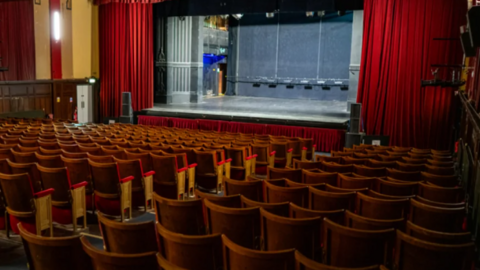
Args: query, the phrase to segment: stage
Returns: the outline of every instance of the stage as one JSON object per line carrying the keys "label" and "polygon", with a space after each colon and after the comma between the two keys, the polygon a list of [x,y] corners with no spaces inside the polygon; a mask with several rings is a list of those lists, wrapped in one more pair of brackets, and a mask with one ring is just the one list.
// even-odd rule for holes
{"label": "stage", "polygon": [[270,124],[309,127],[340,129],[346,129],[346,123],[349,119],[349,114],[347,111],[347,102],[310,100],[269,98],[257,97],[222,96],[218,97],[204,98],[201,103],[172,104],[157,104],[152,108],[143,110],[138,114],[142,115],[194,119],[220,120],[264,124]]}

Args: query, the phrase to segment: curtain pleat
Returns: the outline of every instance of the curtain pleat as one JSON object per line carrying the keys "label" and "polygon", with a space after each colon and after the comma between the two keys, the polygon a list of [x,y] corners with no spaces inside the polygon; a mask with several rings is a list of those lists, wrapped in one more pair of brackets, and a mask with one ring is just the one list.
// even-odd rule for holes
{"label": "curtain pleat", "polygon": [[130,4],[118,3],[111,3],[100,6],[100,51],[101,55],[100,62],[101,86],[100,96],[102,105],[101,110],[102,116],[118,117],[121,113],[121,92],[131,92],[133,110],[136,111],[153,107],[153,13],[152,4],[134,3]]}
{"label": "curtain pleat", "polygon": [[[362,59],[357,101],[363,105],[362,116],[366,133],[373,135],[388,135],[392,145],[424,148],[447,149],[450,143],[452,120],[450,116],[453,104],[454,89],[437,87],[421,87],[421,80],[432,80],[432,64],[462,64],[462,50],[458,41],[435,41],[434,38],[443,38],[458,37],[460,25],[465,24],[466,4],[455,0],[438,1],[434,0],[365,0],[364,15],[364,31]],[[439,74],[443,79],[451,80],[451,69],[440,69]]]}
{"label": "curtain pleat", "polygon": [[290,126],[259,124],[248,123],[198,119],[197,120],[176,118],[161,117],[140,115],[138,118],[138,125],[174,127],[187,129],[214,130],[220,132],[233,132],[253,134],[266,134],[278,136],[282,136],[308,138],[313,138],[313,143],[317,145],[316,151],[324,152],[337,151],[342,150],[345,143],[345,131],[341,130],[317,128],[313,128]]}
{"label": "curtain pleat", "polygon": [[10,1],[0,0],[0,67],[6,67],[9,71],[0,72],[0,81],[35,80],[35,51],[34,28],[34,20],[33,5],[32,1],[26,0]]}

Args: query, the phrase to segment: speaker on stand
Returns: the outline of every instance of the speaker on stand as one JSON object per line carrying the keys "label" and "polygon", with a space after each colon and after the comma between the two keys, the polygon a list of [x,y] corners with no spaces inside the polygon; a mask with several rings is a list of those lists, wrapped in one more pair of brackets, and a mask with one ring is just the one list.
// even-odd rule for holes
{"label": "speaker on stand", "polygon": [[120,124],[121,123],[125,123],[132,124],[133,122],[133,109],[131,103],[131,93],[129,92],[123,92],[122,95],[122,113],[119,119]]}
{"label": "speaker on stand", "polygon": [[353,103],[351,104],[350,105],[350,130],[346,134],[345,147],[348,148],[352,148],[354,144],[355,145],[359,145],[362,143],[362,139],[365,134],[364,133],[360,133],[361,127],[361,115],[362,105],[359,103]]}

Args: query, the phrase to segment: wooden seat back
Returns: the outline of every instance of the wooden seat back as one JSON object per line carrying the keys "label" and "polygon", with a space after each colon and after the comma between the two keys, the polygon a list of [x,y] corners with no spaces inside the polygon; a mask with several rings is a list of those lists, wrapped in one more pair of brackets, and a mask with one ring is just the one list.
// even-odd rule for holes
{"label": "wooden seat back", "polygon": [[435,185],[443,187],[454,187],[458,185],[458,177],[454,175],[438,175],[425,172],[421,172],[421,180],[427,182],[429,182]]}
{"label": "wooden seat back", "polygon": [[278,186],[267,180],[264,181],[265,195],[265,202],[270,203],[292,202],[302,207],[307,207],[308,203],[308,187],[284,187]]}
{"label": "wooden seat back", "polygon": [[25,247],[27,259],[30,269],[38,269],[61,270],[65,269],[78,270],[93,270],[93,266],[91,260],[83,249],[80,240],[80,236],[52,237],[44,237],[35,235],[27,231],[20,222],[18,226]]}
{"label": "wooden seat back", "polygon": [[221,234],[217,233],[209,235],[197,235],[193,236],[172,232],[168,230],[161,224],[157,222],[157,231],[159,235],[159,239],[160,255],[176,266],[188,269],[197,269],[201,270],[222,269],[223,267],[223,258]]}
{"label": "wooden seat back", "polygon": [[207,199],[204,199],[204,204],[206,208],[207,224],[208,233],[211,234],[219,233],[227,236],[234,242],[243,247],[254,249],[258,249],[260,244],[260,216],[258,207],[248,208],[229,208],[217,205],[211,202]]}
{"label": "wooden seat back", "polygon": [[422,227],[415,224],[407,220],[405,233],[408,235],[421,240],[433,243],[445,244],[449,245],[466,244],[472,242],[472,236],[470,232],[449,233],[433,231]]}
{"label": "wooden seat back", "polygon": [[463,188],[459,187],[442,187],[430,185],[428,184],[420,183],[419,188],[418,195],[428,200],[444,203],[459,203],[465,201],[465,194]]}
{"label": "wooden seat back", "polygon": [[28,173],[17,174],[13,174],[9,175],[0,173],[0,183],[3,196],[8,210],[10,214],[14,213],[19,216],[33,216],[33,210],[32,201],[34,198],[34,192],[32,184]]}
{"label": "wooden seat back", "polygon": [[417,193],[418,189],[418,183],[414,182],[408,183],[409,182],[402,183],[378,179],[377,178],[376,183],[374,190],[378,192],[386,195],[397,196],[407,196],[414,195]]}
{"label": "wooden seat back", "polygon": [[355,202],[356,194],[355,192],[343,193],[338,193],[323,191],[309,187],[309,208],[313,210],[329,211],[340,210],[344,209],[353,211],[355,208]]}
{"label": "wooden seat back", "polygon": [[300,183],[302,182],[302,170],[300,169],[290,169],[276,168],[268,167],[267,170],[267,179],[280,179],[285,178],[295,182]]}
{"label": "wooden seat back", "polygon": [[203,204],[201,199],[197,199],[185,201],[169,199],[160,196],[155,193],[153,195],[155,203],[156,218],[159,223],[169,231],[187,235],[202,235],[206,233],[205,221],[203,211]]}
{"label": "wooden seat back", "polygon": [[465,207],[455,208],[444,208],[432,206],[422,203],[414,199],[412,199],[410,203],[410,213],[409,220],[413,223],[426,229],[442,232],[452,233],[459,232],[463,232],[462,227],[464,219],[465,213]]}
{"label": "wooden seat back", "polygon": [[157,251],[158,247],[157,248],[155,225],[153,221],[142,222],[138,223],[124,223],[111,220],[107,218],[100,213],[98,213],[98,220],[101,232],[103,237],[104,245],[106,251],[121,254],[136,254]]}
{"label": "wooden seat back", "polygon": [[240,270],[244,269],[255,270],[275,269],[294,270],[294,249],[279,251],[258,251],[247,248],[237,244],[226,235],[222,235],[224,259],[224,270]]}
{"label": "wooden seat back", "polygon": [[34,192],[38,192],[42,190],[43,190],[40,174],[36,165],[36,163],[18,163],[7,160],[8,165],[12,174],[22,174],[26,173],[29,175],[32,185]]}
{"label": "wooden seat back", "polygon": [[338,173],[327,173],[322,171],[306,170],[302,170],[302,183],[309,184],[318,184],[323,183],[332,185],[336,185],[337,183]]}
{"label": "wooden seat back", "polygon": [[422,179],[421,173],[420,171],[412,172],[401,171],[396,169],[391,169],[387,168],[387,176],[396,179],[406,181],[421,181]]}
{"label": "wooden seat back", "polygon": [[241,196],[242,208],[248,208],[259,207],[276,215],[285,217],[289,217],[289,204],[288,202],[276,203],[267,203],[251,200],[243,196]]}
{"label": "wooden seat back", "polygon": [[344,165],[342,165],[334,163],[327,162],[323,162],[323,169],[325,172],[336,173],[349,173],[353,172],[354,168],[352,164]]}
{"label": "wooden seat back", "polygon": [[345,226],[356,229],[363,230],[380,230],[391,229],[391,228],[403,230],[405,226],[405,219],[402,218],[398,219],[390,219],[392,220],[384,219],[374,219],[361,216],[354,213],[348,210],[345,213]]}
{"label": "wooden seat back", "polygon": [[38,164],[44,167],[51,168],[60,168],[65,167],[65,166],[61,158],[61,155],[48,156],[37,153],[35,153],[35,155],[38,161]]}
{"label": "wooden seat back", "polygon": [[249,199],[256,201],[263,201],[263,181],[259,180],[249,181],[241,181],[229,179],[225,177],[223,179],[225,195],[235,195],[239,194]]}
{"label": "wooden seat back", "polygon": [[409,204],[409,199],[402,199],[390,200],[371,197],[367,195],[361,193],[357,193],[356,208],[355,213],[362,216],[369,218],[378,219],[399,219],[404,218],[407,216]]}
{"label": "wooden seat back", "polygon": [[368,188],[370,189],[374,187],[377,178],[370,177],[366,177],[364,178],[347,176],[342,174],[339,174],[337,180],[337,184],[336,186],[340,188],[351,189],[359,189]]}
{"label": "wooden seat back", "polygon": [[69,172],[71,184],[74,185],[85,181],[89,184],[86,187],[87,194],[93,192],[92,176],[87,158],[69,158],[62,156],[61,158]]}

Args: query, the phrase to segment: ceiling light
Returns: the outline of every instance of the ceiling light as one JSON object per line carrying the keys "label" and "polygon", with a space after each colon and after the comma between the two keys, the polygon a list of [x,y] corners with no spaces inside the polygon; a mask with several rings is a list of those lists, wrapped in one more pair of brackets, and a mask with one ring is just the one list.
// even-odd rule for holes
{"label": "ceiling light", "polygon": [[275,13],[273,12],[269,12],[271,13],[266,13],[266,17],[271,19],[272,18],[276,17],[275,16]]}
{"label": "ceiling light", "polygon": [[318,11],[318,16],[320,17],[324,17],[326,15],[326,11],[324,10],[322,11]]}
{"label": "ceiling light", "polygon": [[61,37],[60,18],[60,13],[57,11],[56,10],[53,14],[53,32],[54,40],[56,41],[60,41]]}
{"label": "ceiling light", "polygon": [[243,14],[232,14],[232,15],[235,19],[240,20],[243,16]]}
{"label": "ceiling light", "polygon": [[312,11],[307,11],[306,14],[307,17],[313,17],[315,13]]}

